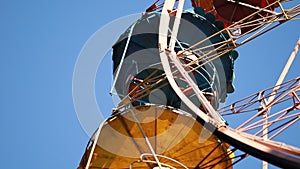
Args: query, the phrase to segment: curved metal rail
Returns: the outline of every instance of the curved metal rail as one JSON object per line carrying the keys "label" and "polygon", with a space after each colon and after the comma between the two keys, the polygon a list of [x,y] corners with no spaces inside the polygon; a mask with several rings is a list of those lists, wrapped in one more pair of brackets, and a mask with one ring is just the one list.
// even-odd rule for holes
{"label": "curved metal rail", "polygon": [[[183,77],[189,84],[197,95],[201,103],[210,113],[214,115],[215,110],[211,107],[201,92],[190,78],[176,56],[172,44],[168,46],[167,39],[168,32],[165,27],[169,27],[169,15],[168,11],[172,10],[174,6],[174,1],[166,1],[162,13],[160,24],[160,32],[159,36],[160,52],[161,61],[168,80],[170,84],[176,93],[189,108],[197,114],[205,124],[206,127],[216,129],[214,133],[218,138],[251,155],[271,163],[279,167],[286,168],[300,168],[300,149],[291,146],[287,146],[283,144],[267,140],[262,141],[261,138],[253,135],[247,134],[224,125],[214,116],[210,117],[201,111],[186,97],[174,80],[169,63],[171,61],[175,64],[178,70]],[[263,24],[258,25],[252,30],[256,30],[262,28],[263,32],[257,33],[257,32],[239,44],[236,43],[236,38],[231,37],[232,42],[224,42],[224,44],[231,43],[234,48],[243,44],[249,41],[275,27],[276,25],[266,30],[263,26],[280,20],[280,24],[294,17],[299,14],[299,4],[298,6],[288,11],[282,11],[282,13],[274,15],[268,19],[262,20]],[[222,45],[215,50],[223,50],[224,53],[228,52],[233,49],[222,49]],[[197,45],[201,44],[204,40],[185,50],[190,50]],[[172,31],[177,33],[176,21]],[[231,27],[225,29],[229,34]],[[248,18],[244,18],[241,23],[247,19]],[[171,37],[175,38],[177,37],[172,35]],[[278,0],[276,3],[280,3]],[[236,26],[237,23],[232,26]]]}

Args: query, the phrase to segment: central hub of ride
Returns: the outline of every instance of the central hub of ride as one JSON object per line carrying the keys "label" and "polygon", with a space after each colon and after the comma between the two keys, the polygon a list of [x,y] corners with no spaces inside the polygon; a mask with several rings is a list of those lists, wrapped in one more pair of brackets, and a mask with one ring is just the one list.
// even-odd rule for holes
{"label": "central hub of ride", "polygon": [[[151,12],[146,14],[129,28],[122,35],[113,47],[114,74],[116,83],[115,88],[120,99],[130,99],[133,106],[149,104],[161,104],[183,109],[187,110],[185,105],[181,102],[179,96],[174,92],[167,79],[159,57],[159,47],[158,42],[159,32],[160,12]],[[228,40],[229,36],[223,32],[218,32],[224,28],[224,26],[221,21],[217,21],[213,15],[209,13],[205,13],[202,8],[198,7],[193,10],[187,10],[183,12],[177,38],[175,45],[175,51],[178,55],[178,58],[191,78],[213,106],[217,110],[219,103],[225,101],[228,93],[234,92],[233,82],[234,74],[234,61],[238,55],[236,51],[222,53],[223,49],[231,46],[229,45],[220,47],[219,43]],[[176,83],[195,105],[201,108],[201,103],[195,98],[195,94],[189,85],[176,69],[174,64],[171,61],[170,64]],[[200,41],[204,41],[202,45],[195,46],[193,45]],[[175,21],[175,17],[171,17],[171,23]],[[169,43],[172,37],[167,37]]]}

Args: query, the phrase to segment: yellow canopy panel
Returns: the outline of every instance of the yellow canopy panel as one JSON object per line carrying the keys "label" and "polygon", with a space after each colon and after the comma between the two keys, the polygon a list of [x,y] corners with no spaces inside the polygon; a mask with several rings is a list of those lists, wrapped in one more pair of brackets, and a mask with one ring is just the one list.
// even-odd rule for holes
{"label": "yellow canopy panel", "polygon": [[[196,168],[197,166],[201,168],[218,168],[222,169],[227,167],[230,168],[232,163],[227,150],[229,146],[222,142],[189,114],[182,111],[159,106],[152,105],[150,106],[143,106],[131,108],[117,114],[106,121],[100,130],[98,140],[96,136],[92,137],[93,144],[88,147],[82,159],[78,169],[84,169],[88,162],[89,157],[91,157],[89,167],[89,169],[109,168],[114,169],[130,168],[139,169],[151,169],[157,167],[157,163],[166,168]],[[89,156],[96,139],[97,143],[91,156]]]}

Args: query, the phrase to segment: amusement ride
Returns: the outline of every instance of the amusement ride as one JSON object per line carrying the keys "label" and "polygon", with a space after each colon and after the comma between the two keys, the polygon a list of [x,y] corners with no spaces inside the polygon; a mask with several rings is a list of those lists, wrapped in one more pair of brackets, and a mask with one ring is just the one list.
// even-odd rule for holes
{"label": "amusement ride", "polygon": [[[300,77],[286,81],[284,79],[298,51],[300,44],[300,38],[275,86],[258,92],[227,105],[223,106],[228,94],[235,92],[233,84],[234,78],[234,66],[239,54],[235,49],[246,44],[286,22],[299,20],[300,4],[288,9],[284,7],[287,0],[191,0],[192,9],[184,9],[184,0],[158,0],[146,9],[140,19],[135,22],[123,33],[112,47],[113,75],[114,79],[110,93],[119,99],[117,106],[113,109],[110,116],[101,123],[89,141],[80,163],[78,169],[173,169],[180,168],[187,169],[234,168],[237,163],[242,163],[245,158],[252,156],[263,161],[263,168],[268,169],[268,163],[281,168],[300,168],[300,148],[276,140],[277,137],[299,122],[300,116]],[[241,116],[246,116],[247,120],[241,121],[239,126],[234,128],[230,127],[230,121],[226,121],[228,116],[234,116],[236,120]]]}

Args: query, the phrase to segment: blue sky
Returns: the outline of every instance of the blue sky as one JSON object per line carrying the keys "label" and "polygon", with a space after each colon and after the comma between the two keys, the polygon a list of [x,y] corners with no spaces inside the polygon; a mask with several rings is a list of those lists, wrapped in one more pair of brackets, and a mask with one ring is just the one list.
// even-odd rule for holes
{"label": "blue sky", "polygon": [[[78,56],[84,44],[94,32],[108,23],[116,19],[130,14],[142,12],[153,2],[148,0],[117,0],[113,1],[93,0],[86,1],[80,0],[65,1],[53,0],[29,0],[25,1],[3,0],[0,3],[0,49],[1,54],[0,69],[1,82],[0,87],[1,114],[0,123],[0,130],[2,134],[0,148],[1,168],[11,169],[16,168],[36,169],[73,168],[77,167],[89,138],[80,125],[74,108],[72,96],[72,82],[74,67]],[[229,96],[228,103],[268,87],[274,85],[287,59],[300,35],[300,21],[292,21],[279,27],[238,49],[239,57],[236,63],[236,78],[234,83],[237,91]],[[300,58],[297,57],[286,79],[291,79],[300,76]],[[261,165],[257,160],[250,158],[241,164],[239,168],[250,167],[257,168]],[[300,135],[290,135],[287,139],[300,140]],[[288,5],[294,5],[300,3],[295,0]],[[103,94],[97,94],[98,100],[99,98]]]}

